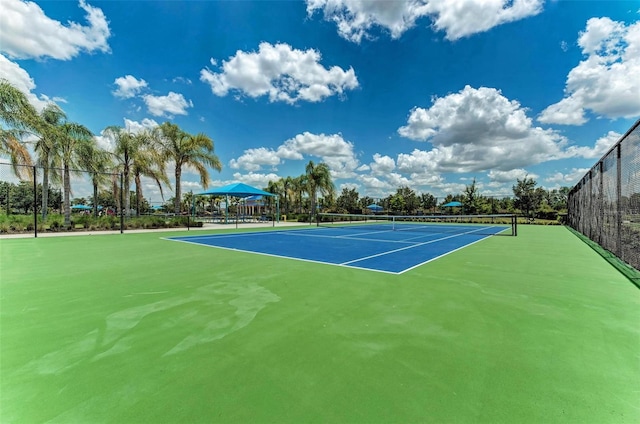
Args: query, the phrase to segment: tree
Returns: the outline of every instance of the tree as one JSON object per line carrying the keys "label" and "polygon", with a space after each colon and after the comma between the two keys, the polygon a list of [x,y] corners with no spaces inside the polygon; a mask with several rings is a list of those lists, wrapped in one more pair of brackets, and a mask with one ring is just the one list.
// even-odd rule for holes
{"label": "tree", "polygon": [[166,176],[165,165],[161,152],[157,148],[153,133],[147,129],[134,135],[135,142],[138,148],[133,154],[131,172],[134,176],[136,205],[136,216],[140,216],[140,202],[143,198],[141,177],[145,176],[154,180],[158,187],[162,198],[164,200],[163,192],[161,183],[170,184],[168,177]]}
{"label": "tree", "polygon": [[302,175],[292,179],[291,189],[295,196],[295,203],[297,203],[298,209],[298,213],[302,214],[303,206],[303,195],[306,189],[307,185],[307,175]]}
{"label": "tree", "polygon": [[[129,192],[130,182],[130,175],[134,157],[139,148],[138,144],[140,140],[136,138],[134,134],[124,128],[117,126],[109,126],[102,132],[105,136],[111,138],[114,143],[114,156],[119,163],[119,167],[124,179],[123,183],[125,193]],[[116,198],[116,201],[122,212],[123,207],[127,217],[130,217],[130,196],[124,196],[125,205],[120,205],[120,197],[118,194],[119,190],[116,179],[113,180],[113,193]]]}
{"label": "tree", "polygon": [[75,123],[65,122],[60,126],[61,136],[57,139],[55,152],[60,158],[63,168],[63,187],[64,195],[63,199],[64,213],[64,223],[68,228],[71,224],[70,219],[71,214],[70,205],[71,184],[70,184],[72,169],[77,169],[80,163],[85,163],[88,159],[80,156],[85,155],[88,149],[82,145],[89,143],[95,143],[93,135],[87,128],[80,124]]}
{"label": "tree", "polygon": [[420,203],[420,207],[425,211],[434,211],[437,205],[437,198],[431,194],[429,193],[422,193],[419,199]]}
{"label": "tree", "polygon": [[[98,216],[98,192],[99,186],[103,186],[108,185],[111,180],[112,175],[107,173],[113,165],[113,157],[111,153],[101,148],[95,143],[83,143],[80,147],[81,152],[80,156],[79,164],[81,168],[88,171],[91,177],[93,189],[93,210],[94,216]],[[104,204],[100,206],[108,206]]]}
{"label": "tree", "polygon": [[174,172],[175,180],[175,194],[174,213],[180,214],[181,184],[181,180],[182,170],[184,166],[190,166],[194,168],[200,176],[202,185],[205,190],[208,186],[209,174],[207,167],[210,167],[218,171],[222,171],[222,164],[214,152],[214,144],[212,139],[202,133],[194,135],[189,134],[180,129],[177,125],[167,122],[159,126],[161,149],[162,156],[164,160],[173,160],[175,164]]}
{"label": "tree", "polygon": [[478,213],[479,205],[479,199],[477,191],[476,181],[474,177],[472,184],[465,187],[463,205],[466,213],[473,214]]}
{"label": "tree", "polygon": [[281,179],[283,191],[283,199],[284,205],[283,203],[284,214],[288,214],[289,212],[289,206],[290,192],[292,191],[294,184],[293,185],[293,180],[291,177],[287,177]]}
{"label": "tree", "polygon": [[273,210],[274,206],[274,202],[276,198],[276,196],[280,196],[283,190],[282,178],[281,180],[275,181],[268,181],[268,184],[264,191],[274,194],[275,196],[269,196],[265,199],[266,203],[270,210]]}
{"label": "tree", "polygon": [[536,181],[525,176],[522,180],[517,179],[517,184],[512,187],[515,198],[514,206],[522,211],[526,217],[531,217],[533,213],[539,206],[543,196],[543,192],[536,190]]}
{"label": "tree", "polygon": [[[50,171],[60,166],[56,161],[60,156],[53,154],[60,137],[62,137],[61,128],[66,119],[66,114],[56,104],[50,103],[40,113],[42,129],[38,140],[36,141],[34,149],[38,156],[37,164],[43,169],[42,183],[43,187],[42,206],[42,218],[45,220],[48,212],[48,192],[50,176]],[[60,182],[60,177],[58,173],[54,171],[52,175],[53,180]]]}
{"label": "tree", "polygon": [[333,198],[335,189],[333,184],[328,165],[324,163],[315,164],[311,161],[305,166],[307,181],[307,191],[310,196],[311,202],[311,211],[310,213],[311,217],[316,216],[317,193],[319,192],[330,199]]}
{"label": "tree", "polygon": [[341,194],[337,199],[336,202],[337,207],[341,209],[345,210],[350,213],[355,213],[361,211],[362,209],[359,204],[359,195],[355,188],[348,188],[344,187]]}
{"label": "tree", "polygon": [[406,186],[399,187],[395,194],[390,196],[386,199],[386,203],[383,202],[383,206],[395,213],[402,214],[410,214],[415,213],[420,204],[420,202],[417,196],[413,190]]}
{"label": "tree", "polygon": [[398,192],[390,196],[388,201],[389,205],[389,210],[397,214],[403,214],[406,209],[406,204],[404,196]]}
{"label": "tree", "polygon": [[368,206],[376,203],[374,199],[368,196],[364,196],[360,198],[358,204],[359,209],[363,210]]}
{"label": "tree", "polygon": [[40,121],[36,110],[29,102],[25,95],[18,89],[12,85],[5,79],[0,79],[0,154],[6,154],[9,156],[13,169],[15,175],[21,178],[25,175],[25,169],[22,165],[32,165],[32,160],[28,150],[24,144],[20,140],[26,134],[32,133],[37,133]]}

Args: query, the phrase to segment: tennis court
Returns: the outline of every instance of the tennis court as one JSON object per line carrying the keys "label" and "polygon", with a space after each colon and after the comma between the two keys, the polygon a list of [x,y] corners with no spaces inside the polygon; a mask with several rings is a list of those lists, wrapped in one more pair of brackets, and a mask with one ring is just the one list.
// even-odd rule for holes
{"label": "tennis court", "polygon": [[351,222],[340,221],[336,224],[331,223],[317,228],[283,231],[173,237],[170,240],[266,255],[390,273],[400,274],[496,234],[505,233],[511,229],[510,225],[485,223],[478,224],[468,223],[452,223],[442,222],[432,223],[425,220],[414,222],[387,220],[377,216],[375,220]]}
{"label": "tennis court", "polygon": [[[184,232],[0,239],[0,422],[15,423],[214,423],[320,422],[343,423],[635,423],[640,422],[640,326],[640,290],[565,227],[518,226],[518,237],[492,236],[399,275],[187,243],[170,242],[165,239],[185,236]],[[200,236],[241,236],[243,230],[190,231]],[[308,225],[292,228],[293,233],[338,232],[339,228],[312,228]],[[267,241],[272,228],[263,229]],[[271,240],[289,240],[282,234]],[[248,238],[261,239],[254,231]]]}

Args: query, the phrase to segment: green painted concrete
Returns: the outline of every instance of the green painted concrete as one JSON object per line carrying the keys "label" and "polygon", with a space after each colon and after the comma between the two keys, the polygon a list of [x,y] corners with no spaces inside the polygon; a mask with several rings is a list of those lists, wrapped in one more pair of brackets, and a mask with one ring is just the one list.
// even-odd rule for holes
{"label": "green painted concrete", "polygon": [[152,234],[0,240],[0,423],[140,423],[145,422],[200,423],[328,423],[635,423],[640,422],[640,290],[564,227],[520,226],[519,237],[494,237],[398,276],[168,242]]}

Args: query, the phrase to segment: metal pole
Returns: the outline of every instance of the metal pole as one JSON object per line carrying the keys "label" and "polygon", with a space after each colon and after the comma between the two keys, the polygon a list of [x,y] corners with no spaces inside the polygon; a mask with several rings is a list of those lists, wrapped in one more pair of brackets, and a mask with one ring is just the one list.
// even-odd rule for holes
{"label": "metal pole", "polygon": [[34,198],[33,196],[34,204],[34,237],[37,238],[37,183],[36,172],[36,168],[37,167],[33,166],[33,182]]}
{"label": "metal pole", "polygon": [[123,173],[120,173],[120,233],[123,234],[124,222],[124,186]]}
{"label": "metal pole", "polygon": [[621,143],[618,143],[616,150],[617,150],[617,176],[616,180],[617,214],[616,224],[617,228],[617,235],[616,256],[622,258],[622,192],[621,181],[622,177],[621,154]]}

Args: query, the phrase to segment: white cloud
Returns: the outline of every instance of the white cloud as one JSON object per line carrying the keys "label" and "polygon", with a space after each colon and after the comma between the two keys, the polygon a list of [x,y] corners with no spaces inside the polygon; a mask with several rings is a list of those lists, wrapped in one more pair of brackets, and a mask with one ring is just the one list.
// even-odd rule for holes
{"label": "white cloud", "polygon": [[445,31],[447,39],[454,40],[490,30],[492,28],[505,23],[512,22],[528,17],[536,15],[542,11],[544,0],[461,0],[455,1],[445,0],[429,1],[430,12],[435,14],[434,25],[436,29]]}
{"label": "white cloud", "polygon": [[562,51],[567,52],[569,48],[568,43],[564,40],[560,42],[560,47]]}
{"label": "white cloud", "polygon": [[374,161],[370,165],[371,173],[374,175],[383,175],[388,174],[394,170],[396,166],[394,159],[388,156],[384,156],[377,153],[375,153],[373,157]]}
{"label": "white cloud", "polygon": [[235,55],[222,63],[220,73],[216,73],[206,68],[201,70],[201,80],[209,84],[214,94],[218,96],[225,96],[231,91],[236,91],[253,98],[267,95],[271,102],[282,102],[293,104],[299,101],[317,102],[333,95],[342,95],[345,91],[358,87],[358,81],[352,68],[346,71],[336,65],[328,69],[320,65],[321,56],[318,51],[311,49],[305,51],[294,49],[286,44],[271,44],[264,42],[260,44],[258,52],[249,52],[237,51]]}
{"label": "white cloud", "polygon": [[274,173],[264,174],[251,172],[247,174],[234,173],[233,177],[236,182],[241,182],[261,189],[268,186],[269,181],[278,181],[281,177]]}
{"label": "white cloud", "polygon": [[16,63],[7,59],[4,55],[0,54],[0,78],[4,78],[16,88],[25,94],[30,103],[38,110],[42,110],[49,102],[49,97],[42,95],[39,96],[32,91],[37,87],[33,79],[26,70],[25,70]]}
{"label": "white cloud", "polygon": [[[147,129],[151,130],[158,126],[158,123],[154,120],[146,118],[139,122],[124,118],[124,127],[126,131],[130,132],[135,134]],[[115,144],[115,140],[109,136],[104,136],[104,130],[99,134],[101,135],[94,136],[99,146],[104,149],[108,151],[113,151]]]}
{"label": "white cloud", "polygon": [[576,156],[593,159],[599,159],[620,139],[622,135],[614,131],[609,131],[606,135],[599,138],[596,142],[593,148],[582,146],[572,146],[567,149],[567,152],[572,156]]}
{"label": "white cloud", "polygon": [[375,198],[380,198],[388,196],[396,187],[384,180],[371,175],[358,175],[357,180],[362,184],[364,191],[365,195]]}
{"label": "white cloud", "polygon": [[114,96],[125,99],[134,97],[140,93],[142,89],[146,88],[148,86],[147,82],[143,79],[137,79],[131,75],[125,75],[127,76],[116,78],[114,83],[118,88],[113,92]]}
{"label": "white cloud", "polygon": [[191,85],[192,83],[191,79],[178,76],[180,77],[176,77],[171,81],[174,83],[182,83],[187,85]]}
{"label": "white cloud", "polygon": [[589,170],[589,168],[574,168],[569,172],[565,174],[557,172],[550,176],[544,179],[546,182],[555,183],[567,186],[571,186],[576,184]]}
{"label": "white cloud", "polygon": [[605,17],[588,19],[585,31],[581,32],[577,42],[586,58],[568,73],[564,98],[544,109],[538,118],[539,122],[572,125],[582,125],[589,119],[584,115],[588,109],[595,114],[609,118],[630,118],[640,115],[640,78],[630,77],[640,74],[640,21],[627,26],[622,22],[617,22]]}
{"label": "white cloud", "polygon": [[107,41],[110,36],[109,24],[101,9],[88,5],[84,0],[80,0],[78,5],[86,12],[87,27],[71,21],[65,26],[60,22],[47,17],[41,7],[34,2],[15,0],[3,0],[0,16],[0,50],[12,58],[19,59],[51,57],[55,59],[68,60],[76,56],[82,51],[89,52],[98,51],[109,52],[110,48]]}
{"label": "white cloud", "polygon": [[331,174],[334,179],[354,177],[354,171],[358,168],[359,164],[354,152],[352,143],[344,140],[340,134],[327,135],[323,134],[313,134],[308,132],[304,132],[284,142],[277,150],[277,156],[283,159],[300,160],[304,159],[304,155],[309,155],[318,157],[330,167]]}
{"label": "white cloud", "polygon": [[186,109],[193,106],[192,102],[186,100],[182,94],[170,92],[165,96],[143,95],[142,97],[150,113],[155,116],[187,115]]}
{"label": "white cloud", "polygon": [[141,132],[145,130],[152,130],[160,125],[155,120],[147,118],[143,119],[141,122],[129,120],[130,119],[124,118],[125,127],[129,132],[136,134]]}
{"label": "white cloud", "polygon": [[428,151],[415,151],[410,155],[399,155],[397,165],[400,170],[410,170],[415,172],[419,169],[441,172],[471,172],[492,169],[505,171],[568,156],[562,149],[567,140],[555,131],[533,126],[531,119],[526,116],[526,110],[516,101],[512,101],[503,96],[498,89],[482,87],[478,89],[466,86],[462,91],[439,98],[435,98],[431,107],[427,109],[416,107],[410,112],[407,125],[398,129],[400,135],[416,141],[430,141],[434,148]]}
{"label": "white cloud", "polygon": [[413,182],[406,177],[398,173],[389,173],[386,177],[387,182],[392,186],[392,187],[397,188],[405,186],[415,186]]}
{"label": "white cloud", "polygon": [[244,154],[237,159],[232,159],[229,164],[230,168],[235,169],[244,169],[248,171],[258,171],[264,166],[269,166],[274,167],[280,164],[281,160],[276,151],[262,147],[260,148],[244,150]]}
{"label": "white cloud", "polygon": [[348,183],[339,184],[337,192],[338,196],[341,194],[344,189],[350,190],[354,189],[357,191],[359,190],[360,186],[357,184],[352,182],[348,182]]}
{"label": "white cloud", "polygon": [[343,0],[307,0],[307,12],[310,17],[317,11],[322,11],[324,18],[335,23],[340,36],[352,42],[360,43],[363,38],[372,38],[371,32],[374,27],[380,27],[388,31],[393,39],[400,38],[403,33],[415,26],[417,21],[423,17],[430,17],[436,30],[445,32],[445,37],[449,40],[455,40],[488,30],[496,26],[538,14],[542,11],[543,0],[429,0],[389,1]]}
{"label": "white cloud", "polygon": [[534,179],[538,178],[538,175],[527,172],[525,169],[514,169],[507,171],[491,170],[488,174],[491,182],[504,183],[515,183],[519,179],[524,179],[525,177]]}
{"label": "white cloud", "polygon": [[430,151],[423,151],[415,148],[410,154],[402,153],[398,154],[397,163],[397,169],[401,172],[415,174],[436,173],[436,163],[438,152],[434,150]]}

